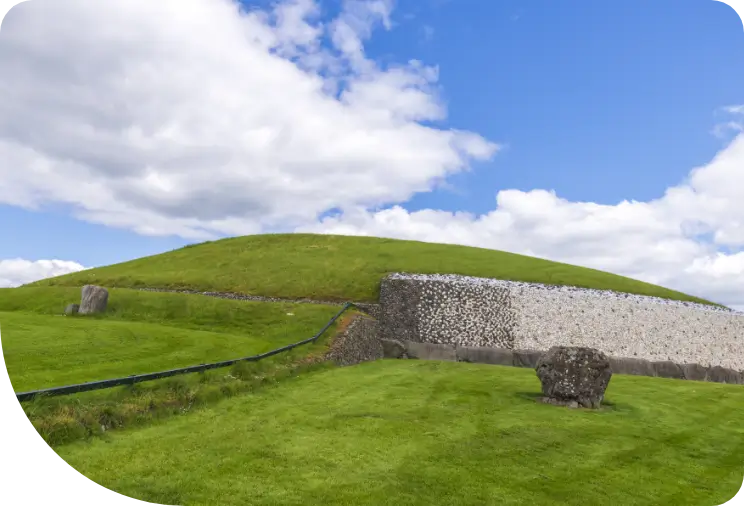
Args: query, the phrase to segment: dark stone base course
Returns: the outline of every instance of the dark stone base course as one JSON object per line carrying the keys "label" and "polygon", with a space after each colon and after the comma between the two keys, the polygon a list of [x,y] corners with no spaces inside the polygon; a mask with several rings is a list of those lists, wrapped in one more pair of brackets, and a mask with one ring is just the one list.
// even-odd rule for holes
{"label": "dark stone base course", "polygon": [[384,350],[382,342],[378,337],[379,327],[378,321],[366,315],[357,315],[342,334],[332,342],[329,350],[326,354],[326,359],[331,360],[341,366],[355,365],[363,362],[376,360],[384,357]]}
{"label": "dark stone base course", "polygon": [[406,353],[408,358],[430,360],[458,361],[454,345],[443,345],[431,343],[405,342]]}
{"label": "dark stone base course", "polygon": [[458,361],[466,362],[479,363],[504,366],[513,366],[515,358],[512,350],[498,348],[480,347],[472,347],[456,346],[455,350]]}
{"label": "dark stone base course", "polygon": [[616,374],[636,375],[645,376],[656,376],[656,372],[651,362],[642,359],[630,358],[611,357],[609,358],[612,371]]}
{"label": "dark stone base course", "polygon": [[[513,350],[498,348],[461,346],[446,344],[424,343],[386,339],[381,339],[383,358],[409,358],[425,360],[433,360],[456,361],[528,368],[535,368],[538,360],[545,352],[530,350]],[[610,365],[613,374],[632,375],[724,383],[731,384],[744,384],[744,373],[718,366],[708,367],[697,364],[676,364],[670,361],[651,362],[644,359],[609,357]]]}

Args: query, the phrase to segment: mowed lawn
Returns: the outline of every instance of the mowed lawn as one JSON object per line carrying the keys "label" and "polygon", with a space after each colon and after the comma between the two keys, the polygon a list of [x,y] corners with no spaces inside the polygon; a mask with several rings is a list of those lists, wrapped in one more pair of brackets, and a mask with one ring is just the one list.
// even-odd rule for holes
{"label": "mowed lawn", "polygon": [[151,372],[253,355],[311,337],[340,309],[332,306],[226,300],[194,295],[149,293],[132,290],[116,289],[110,291],[109,309],[104,316],[62,316],[65,305],[80,298],[80,288],[47,288],[0,289],[0,324],[3,352],[11,381],[16,392]]}
{"label": "mowed lawn", "polygon": [[376,238],[304,234],[274,234],[230,238],[191,246],[165,253],[119,264],[93,269],[36,282],[32,286],[81,286],[85,284],[96,284],[108,287],[139,287],[189,289],[230,292],[273,297],[364,302],[376,301],[379,293],[380,280],[390,272],[423,273],[446,273],[558,285],[566,285],[654,296],[670,299],[710,303],[696,297],[628,278],[600,271],[506,252],[462,246]]}
{"label": "mowed lawn", "polygon": [[608,390],[606,407],[599,411],[573,410],[536,403],[540,385],[533,370],[475,364],[406,360],[386,360],[317,372],[286,380],[275,388],[228,399],[187,415],[166,419],[150,426],[110,433],[106,437],[55,447],[55,451],[76,469],[103,486],[135,498],[162,504],[215,505],[505,505],[565,504],[570,505],[717,505],[726,502],[740,489],[744,475],[744,390],[741,386],[614,375]]}

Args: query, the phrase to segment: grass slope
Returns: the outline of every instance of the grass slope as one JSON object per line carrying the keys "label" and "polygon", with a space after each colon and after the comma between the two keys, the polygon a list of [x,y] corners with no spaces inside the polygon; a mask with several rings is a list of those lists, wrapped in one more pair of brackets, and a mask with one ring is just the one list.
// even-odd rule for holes
{"label": "grass slope", "polygon": [[[302,304],[236,301],[193,295],[142,292],[128,289],[111,289],[108,310],[104,315],[69,317],[59,315],[66,304],[79,299],[81,289],[68,287],[0,289],[0,319],[3,353],[14,390],[21,391],[124,376],[252,355],[311,337],[338,311],[338,307]],[[227,368],[61,397],[41,398],[21,404],[32,424],[48,443],[57,444],[105,433],[114,428],[141,426],[155,420],[192,411],[224,398],[262,388],[288,376],[323,366],[317,362],[327,348],[330,338],[348,322],[351,311],[314,343],[255,363],[239,363]]]}
{"label": "grass slope", "polygon": [[607,392],[608,407],[598,412],[558,408],[534,402],[540,386],[533,371],[474,364],[419,361],[383,361],[313,373],[284,382],[278,388],[225,400],[206,409],[147,427],[114,433],[106,438],[59,446],[54,450],[76,469],[103,486],[135,498],[164,504],[203,505],[285,504],[364,505],[469,505],[598,504],[651,505],[664,504],[709,506],[726,502],[740,489],[744,472],[744,429],[739,422],[744,414],[744,390],[737,386],[615,375]]}
{"label": "grass slope", "polygon": [[110,294],[110,306],[105,316],[67,317],[59,315],[66,304],[79,298],[80,288],[37,288],[0,289],[0,318],[3,352],[11,381],[16,391],[35,389],[156,371],[252,355],[280,347],[313,336],[339,309],[335,307],[320,305],[234,301],[194,295],[153,293],[114,288]]}
{"label": "grass slope", "polygon": [[698,298],[632,279],[600,271],[504,252],[470,247],[363,237],[350,237],[306,234],[276,234],[233,238],[191,246],[167,253],[36,282],[32,286],[80,286],[84,284],[97,284],[109,287],[144,287],[222,291],[283,298],[311,298],[321,300],[375,301],[378,297],[380,279],[390,272],[429,273],[447,273],[558,285],[567,285],[662,297],[669,299],[710,303]]}

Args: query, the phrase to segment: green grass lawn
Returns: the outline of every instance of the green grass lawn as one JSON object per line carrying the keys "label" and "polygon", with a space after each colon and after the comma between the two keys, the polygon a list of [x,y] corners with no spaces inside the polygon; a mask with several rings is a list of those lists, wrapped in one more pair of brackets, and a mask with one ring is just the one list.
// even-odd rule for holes
{"label": "green grass lawn", "polygon": [[607,406],[600,411],[572,410],[536,403],[540,383],[532,370],[463,363],[388,360],[306,374],[253,394],[231,398],[184,416],[166,419],[148,427],[125,430],[87,441],[57,446],[54,450],[76,469],[103,486],[138,499],[164,504],[197,505],[311,504],[336,505],[532,505],[536,504],[615,505],[719,505],[736,495],[744,476],[744,390],[740,386],[615,375],[608,390]]}
{"label": "green grass lawn", "polygon": [[[0,289],[0,320],[3,354],[14,390],[18,392],[152,372],[253,355],[306,339],[316,334],[340,308],[332,306],[228,300],[194,295],[143,292],[126,289],[112,289],[106,314],[69,317],[61,315],[63,308],[80,297],[80,288],[64,287],[29,288]],[[22,404],[25,412],[42,437],[51,444],[89,437],[115,428],[143,425],[153,420],[197,409],[219,399],[254,390],[288,375],[314,367],[308,360],[322,354],[339,327],[335,324],[316,342],[256,363],[240,363],[227,368],[61,397],[39,398]]]}
{"label": "green grass lawn", "polygon": [[60,315],[66,303],[80,297],[80,288],[48,288],[0,289],[0,318],[3,352],[11,381],[16,392],[157,371],[257,354],[313,336],[340,309],[332,306],[226,300],[194,295],[152,293],[118,289],[110,291],[110,308],[105,315],[68,317]]}
{"label": "green grass lawn", "polygon": [[682,300],[709,303],[704,300],[643,282],[595,270],[504,252],[470,247],[364,237],[351,237],[304,234],[277,234],[231,238],[187,247],[167,253],[36,282],[34,286],[81,286],[85,284],[96,284],[108,287],[144,287],[222,291],[274,297],[331,300],[376,301],[381,278],[392,272],[427,273],[448,273],[483,277],[610,290]]}

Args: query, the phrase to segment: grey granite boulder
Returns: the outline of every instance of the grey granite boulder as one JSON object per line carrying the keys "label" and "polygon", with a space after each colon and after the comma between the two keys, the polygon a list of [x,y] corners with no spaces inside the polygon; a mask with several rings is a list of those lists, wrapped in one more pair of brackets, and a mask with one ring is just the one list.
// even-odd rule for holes
{"label": "grey granite boulder", "polygon": [[571,347],[560,346],[552,348],[539,358],[536,368],[536,372],[542,384],[543,402],[558,405],[573,407],[599,408],[612,375],[609,359],[605,354],[593,348]]}
{"label": "grey granite boulder", "polygon": [[65,309],[64,312],[65,315],[74,315],[78,313],[79,311],[79,304],[68,304]]}
{"label": "grey granite boulder", "polygon": [[105,312],[108,300],[108,292],[105,288],[93,285],[85,285],[82,289],[82,296],[79,311],[80,314],[89,314]]}

